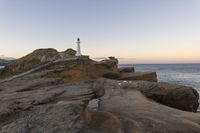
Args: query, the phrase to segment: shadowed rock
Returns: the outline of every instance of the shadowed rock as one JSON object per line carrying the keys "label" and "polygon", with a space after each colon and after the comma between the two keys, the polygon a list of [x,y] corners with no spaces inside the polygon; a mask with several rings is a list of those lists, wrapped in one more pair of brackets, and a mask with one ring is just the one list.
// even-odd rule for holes
{"label": "shadowed rock", "polygon": [[123,67],[118,69],[120,73],[121,72],[125,73],[128,72],[135,72],[135,71],[134,67]]}
{"label": "shadowed rock", "polygon": [[157,76],[156,72],[121,72],[119,80],[143,80],[157,82]]}
{"label": "shadowed rock", "polygon": [[162,104],[179,109],[187,111],[196,112],[198,108],[199,104],[198,102],[199,96],[198,92],[194,89],[191,87],[184,86],[178,85],[174,85],[167,83],[156,83],[141,81],[137,81],[139,82],[134,82],[128,85],[130,89],[136,89],[140,91],[146,96],[149,98],[154,100]]}
{"label": "shadowed rock", "polygon": [[[105,89],[105,95],[101,99],[99,109],[100,111],[112,113],[111,114],[116,119],[112,121],[118,121],[119,123],[117,129],[123,129],[123,133],[143,133],[147,132],[152,133],[172,133],[176,132],[185,133],[198,133],[200,129],[200,116],[197,114],[183,111],[164,106],[160,104],[148,99],[141,93],[139,89],[134,89],[128,86],[122,84],[122,82],[118,81],[108,80],[102,79],[96,82],[95,87],[101,89]],[[111,125],[108,124],[104,129],[109,128]],[[125,86],[127,87],[120,87]],[[101,119],[101,116],[97,116],[100,117]]]}

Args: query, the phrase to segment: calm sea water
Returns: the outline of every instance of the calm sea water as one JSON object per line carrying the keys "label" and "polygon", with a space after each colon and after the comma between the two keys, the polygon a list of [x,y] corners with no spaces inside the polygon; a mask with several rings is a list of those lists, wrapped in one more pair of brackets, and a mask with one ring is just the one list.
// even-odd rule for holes
{"label": "calm sea water", "polygon": [[126,66],[131,66],[135,67],[135,70],[138,71],[155,71],[157,72],[158,80],[161,82],[167,82],[175,84],[185,85],[194,87],[196,90],[200,92],[200,64],[146,64],[138,64],[134,65],[130,64],[126,64],[124,65],[119,65],[119,67]]}

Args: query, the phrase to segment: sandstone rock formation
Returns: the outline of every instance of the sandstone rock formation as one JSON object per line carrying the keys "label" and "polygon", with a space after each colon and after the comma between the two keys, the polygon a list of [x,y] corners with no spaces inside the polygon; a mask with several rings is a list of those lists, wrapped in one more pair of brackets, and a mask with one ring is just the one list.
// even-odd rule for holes
{"label": "sandstone rock formation", "polygon": [[[104,89],[104,95],[100,99],[99,107],[99,111],[89,113],[92,115],[88,115],[89,123],[90,127],[96,128],[97,125],[102,125],[103,118],[107,117],[108,121],[105,122],[109,124],[105,124],[103,130],[101,127],[97,128],[101,131],[105,131],[115,133],[113,132],[120,133],[147,133],[145,132],[154,133],[175,133],[173,132],[182,133],[199,133],[200,129],[200,118],[199,114],[192,113],[179,110],[168,107],[155,102],[146,98],[139,90],[122,84],[124,82],[102,79],[97,81],[94,87],[99,90]],[[99,115],[94,117],[94,114]],[[114,125],[111,123],[117,123]],[[95,120],[92,119],[97,119]]]}
{"label": "sandstone rock formation", "polygon": [[199,97],[199,95],[197,91],[191,87],[184,86],[178,85],[174,85],[167,83],[160,83],[145,81],[133,81],[125,82],[118,80],[106,80],[102,83],[108,88],[116,88],[124,90],[133,90],[141,92],[144,96],[157,102],[164,105],[182,110],[193,112],[197,112],[196,111],[199,105],[198,101]]}
{"label": "sandstone rock formation", "polygon": [[65,80],[66,82],[77,81],[89,80],[93,80],[97,78],[101,77],[106,74],[112,72],[117,72],[117,64],[115,60],[111,59],[102,61],[103,62],[97,62],[93,61],[88,57],[84,56],[80,56],[75,59],[64,61],[65,63],[56,63],[52,65],[51,64],[51,69],[55,70],[47,73],[44,77],[53,78],[61,78]]}
{"label": "sandstone rock formation", "polygon": [[157,82],[157,76],[156,72],[122,72],[121,71],[119,80],[143,80]]}
{"label": "sandstone rock formation", "polygon": [[[36,51],[18,60],[13,64],[4,69],[0,73],[0,77],[11,76],[11,79],[0,80],[0,133],[34,133],[38,132],[45,133],[147,133],[145,132],[154,133],[199,133],[200,129],[200,115],[195,113],[198,105],[198,93],[193,89],[189,87],[172,85],[165,83],[161,83],[145,81],[137,81],[130,79],[129,81],[105,79],[100,77],[114,78],[119,78],[123,72],[119,73],[117,66],[118,60],[113,57],[99,62],[93,61],[87,56],[82,56],[78,57],[74,56],[63,56],[63,52],[58,52],[50,48],[47,53],[43,50]],[[88,105],[93,99],[97,100],[97,110],[91,108]],[[144,80],[149,79],[155,79],[155,74],[150,78],[140,78]],[[15,73],[20,74],[12,77]],[[37,59],[36,63],[33,61]],[[19,66],[16,68],[13,66]]]}
{"label": "sandstone rock formation", "polygon": [[41,73],[36,73],[25,76],[22,78],[12,80],[12,81],[1,83],[0,90],[1,88],[0,97],[0,103],[1,101],[0,110],[0,133],[17,133],[15,132],[23,133],[33,133],[37,132],[48,133],[53,133],[57,132],[62,133],[67,133],[65,132],[74,133],[81,132],[83,129],[89,131],[93,130],[87,129],[87,125],[84,121],[83,112],[88,100],[95,96],[93,91],[91,83],[66,84],[60,79],[47,79],[41,78]]}
{"label": "sandstone rock formation", "polygon": [[89,128],[87,123],[84,118],[84,112],[86,112],[87,105],[90,100],[96,97],[96,91],[93,87],[93,80],[108,72],[117,71],[116,66],[116,60],[112,59],[105,60],[102,62],[96,62],[91,60],[86,56],[80,56],[82,57],[69,58],[65,60],[60,60],[53,62],[46,66],[26,74],[13,78],[9,80],[1,80],[0,83],[0,132],[5,133],[9,132],[10,133],[20,132],[21,133],[33,133],[37,132],[48,133],[52,133],[56,132],[63,133],[69,132],[70,133],[102,133],[104,132],[95,131],[91,128]]}
{"label": "sandstone rock formation", "polygon": [[124,72],[122,73],[131,72],[135,72],[135,71],[134,67],[121,67],[123,68],[119,68],[119,72]]}
{"label": "sandstone rock formation", "polygon": [[130,89],[136,89],[142,92],[145,96],[158,102],[159,103],[175,108],[187,111],[196,112],[197,108],[198,110],[199,102],[198,104],[199,95],[197,91],[191,87],[184,86],[178,85],[174,85],[167,83],[156,83],[144,81],[137,81],[139,82],[135,82],[128,85]]}

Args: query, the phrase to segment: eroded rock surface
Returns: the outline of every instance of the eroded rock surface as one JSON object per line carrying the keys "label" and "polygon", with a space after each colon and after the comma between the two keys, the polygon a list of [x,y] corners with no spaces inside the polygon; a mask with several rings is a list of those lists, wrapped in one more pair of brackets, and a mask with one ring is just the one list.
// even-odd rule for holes
{"label": "eroded rock surface", "polygon": [[[35,71],[17,76],[8,80],[1,80],[0,83],[0,132],[5,133],[17,133],[15,132],[24,133],[33,133],[37,132],[48,133],[53,133],[57,132],[62,133],[103,133],[105,132],[96,131],[88,127],[88,125],[84,118],[84,113],[87,108],[87,104],[91,99],[95,98],[98,93],[96,91],[93,87],[93,83],[94,79],[99,77],[107,72],[114,71],[116,63],[115,60],[110,59],[99,63],[91,60],[88,57],[84,56],[82,57],[74,58],[70,58],[66,60],[62,60],[54,62],[50,64],[41,67]],[[51,76],[52,73],[56,75]],[[78,75],[74,75],[75,72]]]}
{"label": "eroded rock surface", "polygon": [[[155,102],[147,98],[137,89],[129,88],[127,85],[125,88],[120,85],[116,85],[117,81],[101,79],[95,83],[95,88],[100,89],[105,89],[105,96],[101,97],[99,109],[100,111],[107,112],[111,113],[119,123],[115,131],[121,133],[147,133],[145,132],[154,133],[175,133],[173,132],[182,133],[200,133],[200,118],[199,114],[192,113],[179,110],[168,107]],[[107,128],[112,125],[107,124]]]}
{"label": "eroded rock surface", "polygon": [[[104,133],[166,133],[200,133],[200,118],[199,114],[183,111],[180,110],[196,111],[198,104],[198,94],[193,88],[181,86],[176,86],[164,83],[148,82],[149,81],[136,81],[132,79],[130,81],[101,79],[97,78],[104,77],[110,78],[120,76],[123,72],[119,73],[117,66],[118,61],[114,57],[98,62],[92,60],[87,56],[74,57],[75,52],[70,50],[66,53],[58,53],[54,50],[50,49],[50,53],[56,53],[56,56],[50,54],[52,61],[44,65],[45,60],[42,56],[38,67],[28,70],[21,68],[26,68],[29,63],[21,64],[19,69],[17,68],[12,70],[17,70],[20,74],[5,80],[0,80],[0,133],[38,133]],[[99,99],[97,105],[98,109],[95,110],[88,107],[88,102],[93,99]],[[9,76],[13,75],[12,71],[6,71]],[[155,73],[153,78],[150,76],[153,80],[155,77]]]}
{"label": "eroded rock surface", "polygon": [[197,91],[191,87],[184,86],[178,85],[174,85],[167,83],[157,83],[142,81],[137,81],[139,82],[134,82],[130,84],[129,83],[129,88],[134,89],[136,89],[142,92],[145,96],[158,102],[165,105],[182,110],[194,112],[198,109],[199,103],[198,104],[199,95]]}
{"label": "eroded rock surface", "polygon": [[157,82],[157,76],[156,72],[122,72],[121,71],[119,80],[143,80],[148,81]]}
{"label": "eroded rock surface", "polygon": [[120,73],[121,72],[125,73],[128,72],[135,72],[135,68],[133,67],[123,67],[118,69]]}
{"label": "eroded rock surface", "polygon": [[34,133],[38,132],[47,133],[53,133],[57,132],[62,133],[78,133],[84,130],[87,131],[82,133],[93,132],[93,130],[88,128],[87,124],[84,120],[83,113],[86,107],[89,100],[96,96],[95,92],[93,88],[93,84],[89,82],[85,83],[83,82],[68,84],[70,83],[64,83],[62,79],[53,79],[41,78],[41,72],[36,73],[27,75],[20,78],[14,79],[8,82],[4,82],[0,83],[0,103],[1,101],[0,110],[0,133],[14,133],[18,132],[21,133]]}

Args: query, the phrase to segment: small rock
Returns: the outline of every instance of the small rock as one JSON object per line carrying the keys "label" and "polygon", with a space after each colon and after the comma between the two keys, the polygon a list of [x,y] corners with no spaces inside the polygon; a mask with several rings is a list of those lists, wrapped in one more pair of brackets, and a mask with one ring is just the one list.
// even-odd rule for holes
{"label": "small rock", "polygon": [[156,72],[121,72],[119,80],[143,80],[157,82],[157,76]]}
{"label": "small rock", "polygon": [[125,72],[123,73],[130,72],[135,72],[135,71],[134,67],[125,67],[117,69],[120,71],[118,72]]}

